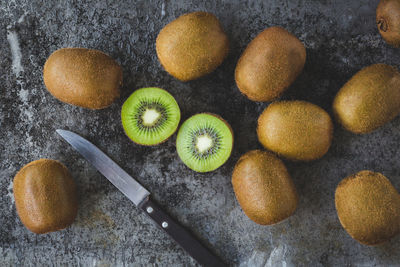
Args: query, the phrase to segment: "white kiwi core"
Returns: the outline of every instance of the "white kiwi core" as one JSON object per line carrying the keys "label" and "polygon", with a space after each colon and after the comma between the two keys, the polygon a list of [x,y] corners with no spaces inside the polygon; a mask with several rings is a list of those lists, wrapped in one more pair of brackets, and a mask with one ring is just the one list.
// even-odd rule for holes
{"label": "white kiwi core", "polygon": [[202,153],[210,149],[213,145],[213,139],[208,135],[201,135],[197,137],[196,143],[196,147],[199,152]]}
{"label": "white kiwi core", "polygon": [[151,126],[155,124],[161,116],[161,114],[155,109],[146,109],[143,113],[142,117],[143,125],[147,126]]}

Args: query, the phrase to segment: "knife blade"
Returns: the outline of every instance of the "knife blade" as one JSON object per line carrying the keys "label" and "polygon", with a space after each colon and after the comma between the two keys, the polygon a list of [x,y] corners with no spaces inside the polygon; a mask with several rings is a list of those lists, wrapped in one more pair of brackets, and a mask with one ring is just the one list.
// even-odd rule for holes
{"label": "knife blade", "polygon": [[225,264],[207,248],[203,245],[188,231],[176,222],[153,201],[150,197],[150,192],[148,191],[133,178],[121,168],[110,158],[98,148],[90,142],[77,134],[67,130],[57,129],[56,132],[62,137],[89,162],[138,207],[142,209],[151,219],[199,263],[204,266],[225,266]]}
{"label": "knife blade", "polygon": [[60,135],[85,158],[116,187],[137,206],[147,197],[150,193],[127,173],[99,149],[87,140],[72,132],[59,129],[55,131]]}

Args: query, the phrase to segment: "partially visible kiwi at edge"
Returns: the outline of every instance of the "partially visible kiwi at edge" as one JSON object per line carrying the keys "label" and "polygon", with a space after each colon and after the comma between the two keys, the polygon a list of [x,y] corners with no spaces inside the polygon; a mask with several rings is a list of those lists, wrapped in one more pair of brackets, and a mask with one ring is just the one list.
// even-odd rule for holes
{"label": "partially visible kiwi at edge", "polygon": [[379,32],[385,41],[390,45],[399,49],[400,45],[400,0],[381,0],[378,5],[376,11],[376,22]]}

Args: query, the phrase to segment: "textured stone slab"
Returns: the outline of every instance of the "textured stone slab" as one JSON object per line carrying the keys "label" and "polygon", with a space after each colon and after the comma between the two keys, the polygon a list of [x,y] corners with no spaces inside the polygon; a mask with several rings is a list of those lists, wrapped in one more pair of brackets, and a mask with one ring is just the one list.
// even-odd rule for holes
{"label": "textured stone slab", "polygon": [[[70,129],[84,136],[96,144],[152,192],[156,200],[218,253],[226,261],[233,265],[252,266],[318,266],[395,265],[400,262],[400,237],[380,247],[365,247],[352,240],[341,227],[334,208],[334,189],[343,177],[363,169],[382,172],[400,190],[400,118],[396,119],[377,131],[367,135],[357,136],[343,130],[336,124],[333,145],[324,159],[309,163],[286,163],[300,194],[300,204],[294,216],[280,224],[270,227],[257,226],[244,215],[235,199],[230,182],[231,171],[240,155],[251,149],[260,148],[255,131],[257,117],[268,104],[251,102],[241,95],[235,85],[233,75],[236,62],[248,42],[267,26],[281,25],[299,37],[306,46],[308,55],[305,70],[283,98],[307,100],[319,105],[331,113],[331,102],[336,92],[356,71],[369,64],[382,62],[399,66],[400,50],[386,46],[375,27],[375,8],[378,1],[289,0],[253,1],[158,1],[154,0],[130,1],[53,1],[3,0],[0,4],[0,190],[0,266],[21,265],[32,266],[55,265],[81,266],[194,265],[194,261],[158,229],[106,180],[54,133],[57,128]],[[135,89],[146,86],[158,86],[166,89],[176,97],[185,119],[196,113],[205,111],[219,114],[230,122],[235,134],[235,147],[231,160],[217,171],[207,174],[196,174],[181,163],[174,148],[175,136],[160,146],[144,147],[133,144],[124,134],[120,122],[120,109],[123,102]],[[23,164],[42,157],[48,157],[60,160],[68,166],[79,185],[80,208],[77,220],[69,229],[45,235],[33,235],[23,227],[16,214],[12,196],[12,178]],[[107,52],[124,67],[124,83],[121,98],[108,109],[93,112],[56,101],[45,89],[42,80],[42,67],[46,59],[54,50],[68,46],[95,48]],[[181,14],[196,10],[211,11],[219,17],[231,41],[231,51],[226,61],[212,75],[187,83],[181,83],[164,72],[155,56],[155,37],[164,25]]]}

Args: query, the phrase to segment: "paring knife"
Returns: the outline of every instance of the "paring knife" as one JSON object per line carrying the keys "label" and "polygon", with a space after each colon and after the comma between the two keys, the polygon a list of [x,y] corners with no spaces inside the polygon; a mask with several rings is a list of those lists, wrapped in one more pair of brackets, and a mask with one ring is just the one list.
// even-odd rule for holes
{"label": "paring knife", "polygon": [[204,246],[188,231],[176,222],[155,203],[150,197],[150,193],[141,185],[98,148],[94,145],[82,137],[70,131],[59,129],[55,131],[60,135],[114,185],[138,207],[144,211],[152,220],[184,249],[192,257],[200,264],[204,266],[226,266],[223,262]]}

